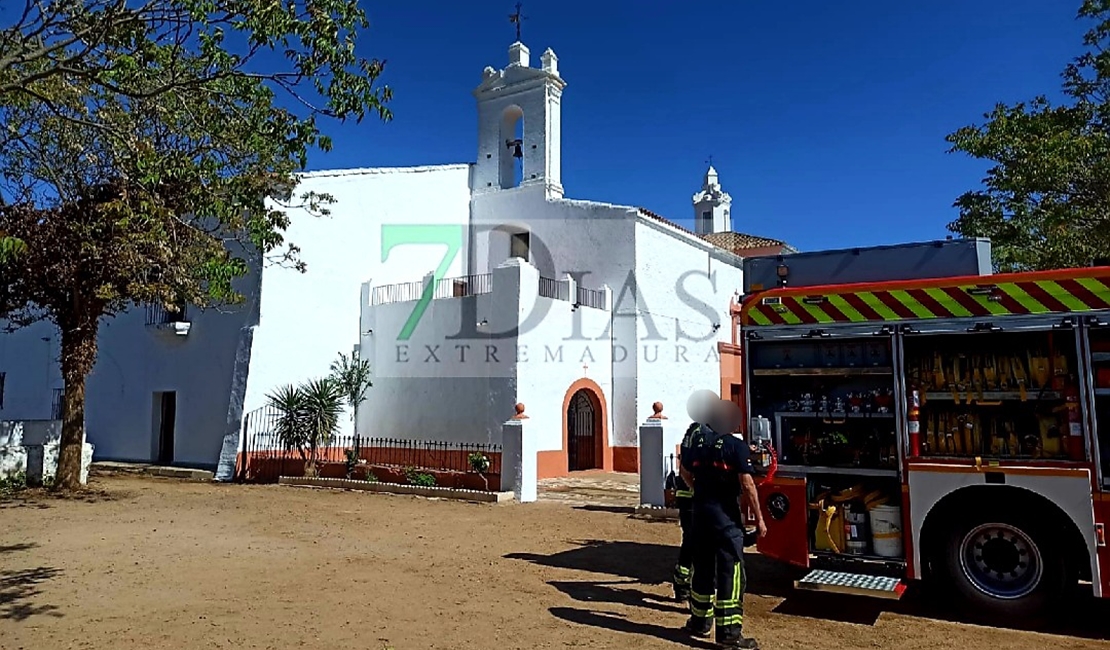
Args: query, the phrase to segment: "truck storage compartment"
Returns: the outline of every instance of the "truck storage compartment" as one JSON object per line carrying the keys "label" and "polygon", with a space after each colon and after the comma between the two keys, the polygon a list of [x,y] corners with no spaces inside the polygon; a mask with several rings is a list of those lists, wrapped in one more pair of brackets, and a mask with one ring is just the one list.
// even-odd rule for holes
{"label": "truck storage compartment", "polygon": [[1082,454],[1082,436],[1069,437],[1069,423],[1080,426],[1078,379],[1079,368],[1075,330],[1070,329],[1023,331],[1001,331],[984,328],[974,331],[937,334],[910,334],[903,338],[907,388],[919,392],[920,455],[935,457],[974,457],[1039,459],[1065,459],[1076,453]]}
{"label": "truck storage compartment", "polygon": [[822,474],[810,473],[807,477],[807,489],[809,508],[809,542],[811,552],[819,556],[836,556],[848,559],[901,562],[905,557],[902,528],[901,487],[897,478],[864,477],[841,474]]}
{"label": "truck storage compartment", "polygon": [[1091,327],[1088,333],[1092,369],[1094,423],[1104,487],[1110,486],[1110,326],[1099,324]]}
{"label": "truck storage compartment", "polygon": [[751,354],[750,413],[769,419],[772,429],[772,437],[782,467],[838,469],[856,474],[872,472],[876,475],[896,476],[898,464],[895,389],[890,336],[819,338],[783,341],[752,341],[749,348]]}

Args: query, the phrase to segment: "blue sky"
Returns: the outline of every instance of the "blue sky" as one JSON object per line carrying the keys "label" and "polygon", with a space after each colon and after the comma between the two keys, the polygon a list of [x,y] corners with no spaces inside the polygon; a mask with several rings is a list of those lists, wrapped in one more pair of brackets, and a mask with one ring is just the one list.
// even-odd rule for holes
{"label": "blue sky", "polygon": [[[563,99],[563,182],[568,197],[642,206],[690,227],[690,197],[700,185],[709,153],[733,202],[733,227],[738,231],[784,239],[805,250],[943,238],[956,211],[950,205],[961,192],[978,187],[986,165],[946,151],[945,134],[976,121],[999,100],[1009,103],[1059,91],[1059,71],[1079,51],[1086,24],[1074,19],[1079,0],[932,0],[914,3],[885,0],[765,2],[537,0],[524,5],[523,41],[531,48],[534,66],[545,47],[554,48],[567,86]],[[363,55],[388,59],[385,81],[395,90],[392,123],[323,124],[336,141],[333,151],[310,158],[311,169],[469,162],[476,158],[476,113],[472,93],[486,64],[504,68],[514,34],[507,18],[514,2],[426,0],[422,3],[364,2],[372,24],[359,46]]]}

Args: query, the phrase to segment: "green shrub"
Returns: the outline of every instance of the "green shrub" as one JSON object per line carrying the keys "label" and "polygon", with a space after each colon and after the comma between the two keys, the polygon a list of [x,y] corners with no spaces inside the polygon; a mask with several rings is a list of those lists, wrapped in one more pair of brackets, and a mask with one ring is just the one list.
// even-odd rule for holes
{"label": "green shrub", "polygon": [[410,481],[412,485],[424,487],[434,487],[437,485],[437,481],[434,475],[427,473],[416,473]]}
{"label": "green shrub", "polygon": [[12,476],[5,478],[0,478],[0,496],[9,496],[26,488],[27,486],[25,472],[19,472]]}

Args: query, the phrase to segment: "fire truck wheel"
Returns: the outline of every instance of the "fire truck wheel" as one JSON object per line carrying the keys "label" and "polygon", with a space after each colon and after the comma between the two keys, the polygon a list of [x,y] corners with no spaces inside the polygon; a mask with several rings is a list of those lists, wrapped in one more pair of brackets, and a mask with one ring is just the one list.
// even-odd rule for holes
{"label": "fire truck wheel", "polygon": [[969,607],[965,611],[988,619],[1000,617],[1034,617],[1045,614],[1063,599],[1067,570],[1064,554],[1045,528],[1021,512],[1000,509],[988,510],[984,513],[963,518],[952,526],[945,545],[942,570],[948,582]]}

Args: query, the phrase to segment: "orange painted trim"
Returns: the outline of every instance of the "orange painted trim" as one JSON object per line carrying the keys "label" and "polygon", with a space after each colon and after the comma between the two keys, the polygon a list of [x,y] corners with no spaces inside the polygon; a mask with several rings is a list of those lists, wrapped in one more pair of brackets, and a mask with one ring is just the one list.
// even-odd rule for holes
{"label": "orange painted trim", "polygon": [[1099,492],[1094,494],[1094,500],[1101,502],[1110,502],[1110,493]]}
{"label": "orange painted trim", "polygon": [[908,467],[909,471],[913,471],[937,473],[979,473],[992,472],[1017,475],[1050,476],[1061,476],[1088,479],[1090,470],[1086,468],[1037,467],[1023,466],[994,466],[984,465],[978,468],[973,466],[938,464],[910,464]]}
{"label": "orange painted trim", "polygon": [[616,446],[612,448],[612,470],[616,472],[639,473],[639,447]]}
{"label": "orange painted trim", "polygon": [[741,349],[739,345],[734,344],[722,341],[718,342],[718,352],[723,354],[725,353],[737,355],[741,355]]}
{"label": "orange painted trim", "polygon": [[537,479],[563,478],[569,475],[568,462],[568,456],[566,450],[550,450],[537,452]]}
{"label": "orange painted trim", "polygon": [[567,413],[573,396],[580,390],[585,390],[592,395],[594,405],[598,410],[600,422],[594,422],[600,425],[600,433],[595,450],[595,459],[600,460],[601,466],[593,468],[608,471],[613,471],[613,459],[611,450],[609,446],[609,431],[608,427],[609,419],[608,409],[603,391],[597,383],[587,378],[579,378],[567,390],[564,397],[562,409],[562,452],[566,458],[569,447],[568,435],[569,431]]}

